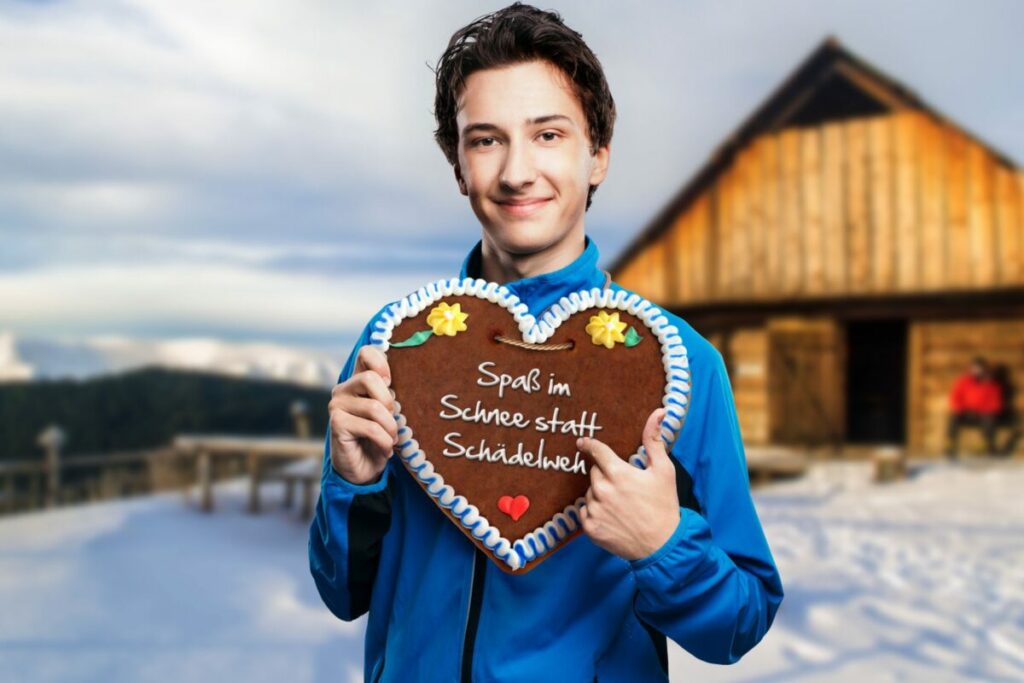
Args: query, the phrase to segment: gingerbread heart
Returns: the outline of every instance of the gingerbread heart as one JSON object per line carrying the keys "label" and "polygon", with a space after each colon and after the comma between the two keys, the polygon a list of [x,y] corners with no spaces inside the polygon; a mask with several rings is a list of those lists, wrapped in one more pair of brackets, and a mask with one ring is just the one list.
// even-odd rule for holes
{"label": "gingerbread heart", "polygon": [[376,323],[370,341],[388,355],[400,437],[396,450],[408,471],[443,512],[506,572],[524,573],[581,533],[579,514],[590,480],[591,457],[576,450],[576,437],[591,436],[603,441],[622,458],[641,468],[647,463],[641,434],[649,414],[662,405],[668,410],[661,424],[661,437],[669,449],[682,428],[689,402],[690,382],[688,359],[680,337],[660,308],[633,292],[596,288],[569,293],[536,318],[506,287],[480,279],[456,278],[432,282],[389,306]]}

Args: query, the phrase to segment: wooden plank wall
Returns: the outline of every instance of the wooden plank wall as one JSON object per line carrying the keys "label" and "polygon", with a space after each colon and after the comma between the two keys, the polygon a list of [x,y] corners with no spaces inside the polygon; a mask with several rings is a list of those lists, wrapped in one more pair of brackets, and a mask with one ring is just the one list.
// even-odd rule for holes
{"label": "wooden plank wall", "polygon": [[[1024,377],[1024,318],[988,320],[921,321],[911,323],[909,338],[908,440],[912,448],[932,453],[940,453],[944,450],[948,412],[948,396],[954,382],[975,355],[982,355],[993,365],[1005,365],[1015,385],[1015,408],[1018,415],[1024,415],[1024,388],[1020,385]],[[960,444],[962,452],[983,450],[984,443],[978,430],[965,430],[961,433]],[[1008,435],[1004,429],[997,436],[1001,445]],[[1017,452],[1024,452],[1024,437],[1018,443]]]}
{"label": "wooden plank wall", "polygon": [[769,422],[768,405],[767,358],[767,333],[764,327],[734,329],[726,336],[724,356],[730,377],[741,433],[745,443],[758,444],[767,443]]}
{"label": "wooden plank wall", "polygon": [[895,114],[828,123],[817,127],[792,128],[759,137],[739,152],[717,180],[615,276],[617,282],[663,305],[681,308],[688,304],[727,301],[774,301],[859,294],[882,295],[948,290],[981,290],[1024,285],[1024,171],[1005,164],[954,126],[914,110]]}

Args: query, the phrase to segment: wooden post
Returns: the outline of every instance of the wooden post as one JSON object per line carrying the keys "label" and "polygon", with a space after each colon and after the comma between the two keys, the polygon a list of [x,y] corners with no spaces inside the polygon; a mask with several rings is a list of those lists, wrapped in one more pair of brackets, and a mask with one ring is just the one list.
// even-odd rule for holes
{"label": "wooden post", "polygon": [[212,465],[210,453],[205,451],[200,451],[197,455],[197,478],[200,489],[200,507],[202,511],[209,512],[213,510],[212,478]]}
{"label": "wooden post", "polygon": [[[193,468],[194,464],[195,453],[190,450],[186,451],[176,445],[173,450],[176,467]],[[192,485],[187,481],[183,481],[181,488],[185,504],[190,506],[192,502]],[[195,482],[198,483],[198,476],[195,476]],[[184,462],[187,457],[189,462]]]}
{"label": "wooden post", "polygon": [[[41,476],[36,476],[34,474],[28,478],[29,482],[29,495],[27,503],[27,508],[35,508],[40,505],[41,497],[40,491],[41,483]],[[45,475],[45,471],[43,471],[44,477]]]}
{"label": "wooden post", "polygon": [[309,408],[307,403],[300,399],[293,401],[290,407],[291,417],[292,415],[295,433],[298,438],[309,438],[310,434]]}
{"label": "wooden post", "polygon": [[302,480],[302,497],[300,515],[302,520],[307,520],[311,519],[313,512],[313,492],[314,482],[307,478]]}
{"label": "wooden post", "polygon": [[6,512],[14,512],[16,508],[16,488],[14,484],[14,473],[3,476],[4,484],[4,495],[3,493],[4,508]]}
{"label": "wooden post", "polygon": [[287,477],[284,482],[285,489],[284,494],[284,501],[283,505],[286,509],[290,509],[294,503],[294,491],[296,484],[295,478]]}
{"label": "wooden post", "polygon": [[260,501],[261,465],[261,460],[258,454],[250,451],[247,455],[250,485],[249,490],[249,500],[248,509],[250,513],[260,513]]}
{"label": "wooden post", "polygon": [[66,439],[64,431],[58,426],[51,424],[38,435],[37,444],[44,450],[44,470],[46,479],[45,496],[45,507],[55,507],[60,501],[60,451]]}
{"label": "wooden post", "polygon": [[894,481],[906,478],[906,453],[903,448],[895,447],[883,447],[875,449],[872,453],[872,459],[874,467],[874,482],[879,483]]}

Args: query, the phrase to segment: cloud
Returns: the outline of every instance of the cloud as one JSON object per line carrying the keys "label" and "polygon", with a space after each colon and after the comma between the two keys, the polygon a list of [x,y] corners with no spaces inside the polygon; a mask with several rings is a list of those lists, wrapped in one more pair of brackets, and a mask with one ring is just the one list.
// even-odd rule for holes
{"label": "cloud", "polygon": [[385,278],[367,278],[341,273],[336,275],[283,273],[236,266],[217,266],[187,262],[154,266],[70,266],[0,274],[0,300],[4,301],[3,325],[8,328],[40,334],[66,331],[104,330],[111,333],[173,328],[176,324],[189,329],[204,325],[223,330],[234,328],[250,332],[273,334],[285,329],[294,334],[318,335],[361,328],[379,308],[428,282],[449,275],[441,270],[412,272]]}
{"label": "cloud", "polygon": [[85,180],[72,183],[58,183],[39,181],[10,182],[0,185],[0,203],[14,210],[33,213],[42,222],[59,226],[64,230],[102,225],[106,228],[127,226],[136,227],[152,222],[154,216],[168,218],[177,198],[177,188],[156,182],[132,181]]}
{"label": "cloud", "polygon": [[[423,176],[448,168],[430,136],[430,116],[415,117],[418,145],[410,146],[409,111],[426,112],[431,81],[419,57],[402,51],[408,41],[374,45],[381,32],[370,27],[381,18],[354,6],[258,2],[236,5],[141,2],[110,5],[55,4],[20,10],[16,17],[0,14],[0,56],[6,67],[0,74],[0,151],[5,159],[0,181],[7,180],[9,193],[26,181],[75,183],[158,183],[173,187],[196,206],[227,213],[236,208],[217,197],[314,197],[314,208],[335,198],[390,196],[392,204],[423,204]],[[353,201],[345,213],[364,221],[362,228],[403,235],[414,227]],[[46,217],[42,200],[26,195],[39,209],[38,221]],[[367,55],[385,48],[390,58],[367,60]],[[412,33],[415,25],[399,21],[395,28]],[[163,217],[155,207],[150,220],[158,223]],[[446,186],[453,195],[454,184],[446,174]]]}
{"label": "cloud", "polygon": [[[384,295],[398,282],[450,275],[481,231],[433,138],[433,66],[454,29],[495,8],[464,0],[424,8],[414,3],[341,3],[331,0],[234,2],[127,0],[98,3],[0,3],[0,271],[5,295],[31,297],[35,310],[14,304],[22,324],[56,330],[65,324],[97,332],[145,319],[153,326],[238,330],[256,324],[266,282],[299,302],[292,311],[273,294],[266,299],[303,330],[317,327],[303,300],[326,305],[324,288]],[[1018,160],[1024,159],[1024,139],[1018,121],[1024,94],[1006,86],[1007,67],[1019,53],[1017,29],[1024,19],[1021,3],[884,2],[660,3],[610,5],[579,1],[560,3],[558,11],[592,46],[606,70],[619,112],[608,179],[597,195],[586,225],[608,261],[652,217],[719,144],[828,33],[835,33],[853,50],[904,82],[945,113]],[[10,315],[5,298],[0,324]]]}

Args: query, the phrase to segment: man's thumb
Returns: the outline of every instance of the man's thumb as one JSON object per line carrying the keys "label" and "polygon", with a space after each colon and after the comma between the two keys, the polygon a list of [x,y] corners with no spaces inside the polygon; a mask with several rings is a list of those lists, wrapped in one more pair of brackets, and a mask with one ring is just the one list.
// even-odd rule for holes
{"label": "man's thumb", "polygon": [[662,407],[654,411],[649,417],[645,426],[642,439],[645,450],[648,456],[648,469],[656,469],[669,464],[668,456],[661,434],[661,422],[667,411]]}

